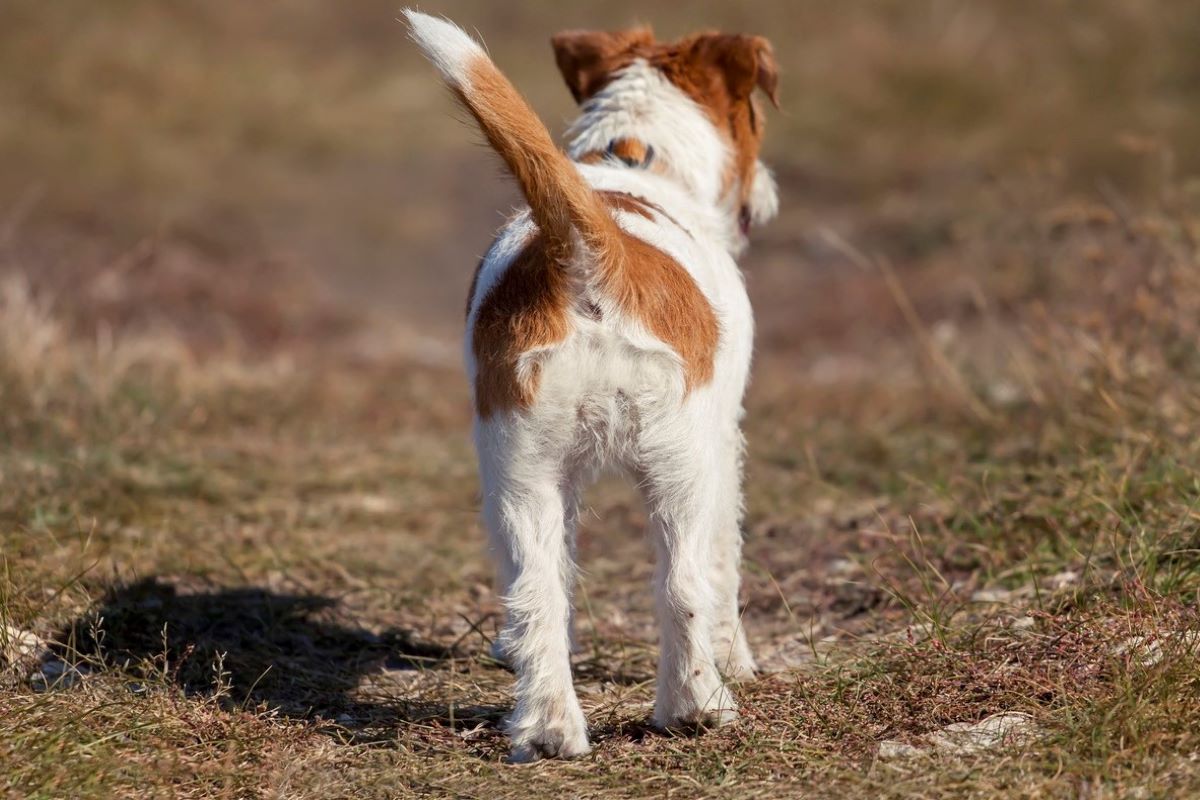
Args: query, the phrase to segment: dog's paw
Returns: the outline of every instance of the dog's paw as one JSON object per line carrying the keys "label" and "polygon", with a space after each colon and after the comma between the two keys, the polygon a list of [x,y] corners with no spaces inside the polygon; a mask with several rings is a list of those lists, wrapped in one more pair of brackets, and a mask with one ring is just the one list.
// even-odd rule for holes
{"label": "dog's paw", "polygon": [[509,762],[515,764],[531,763],[545,758],[568,759],[581,757],[588,754],[591,748],[585,733],[568,731],[562,728],[546,728],[521,744],[514,743],[510,755]]}
{"label": "dog's paw", "polygon": [[736,684],[748,683],[757,679],[759,672],[756,664],[752,658],[745,660],[732,660],[728,663],[722,666],[721,672],[727,681]]}
{"label": "dog's paw", "polygon": [[512,743],[510,757],[510,763],[529,763],[545,758],[569,759],[583,756],[591,752],[586,729],[586,721],[577,701],[572,698],[572,702],[553,703],[546,707],[525,712],[516,711],[506,726]]}
{"label": "dog's paw", "polygon": [[665,730],[700,730],[720,727],[735,721],[739,716],[733,696],[721,682],[698,680],[656,699],[653,723],[659,728]]}
{"label": "dog's paw", "polygon": [[741,641],[718,643],[715,649],[718,653],[728,654],[723,657],[719,657],[718,669],[727,681],[734,683],[746,683],[755,680],[758,675],[758,666],[743,638]]}

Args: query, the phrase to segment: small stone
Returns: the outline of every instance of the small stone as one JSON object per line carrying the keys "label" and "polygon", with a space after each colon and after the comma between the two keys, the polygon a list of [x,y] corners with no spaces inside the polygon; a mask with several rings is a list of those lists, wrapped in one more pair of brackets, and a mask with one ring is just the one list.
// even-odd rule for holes
{"label": "small stone", "polygon": [[394,499],[386,496],[369,494],[357,496],[357,506],[365,513],[378,515],[394,513],[398,509],[398,505]]}
{"label": "small stone", "polygon": [[1006,745],[1020,744],[1033,738],[1036,728],[1033,718],[1027,714],[1016,712],[995,714],[975,723],[959,723],[953,724],[930,736],[930,742],[938,751],[965,754],[974,753]]}
{"label": "small stone", "polygon": [[902,742],[894,740],[886,740],[879,743],[878,758],[882,760],[901,760],[916,757],[922,754],[922,750],[912,745]]}
{"label": "small stone", "polygon": [[1023,393],[1017,385],[1011,382],[1002,380],[993,383],[989,388],[989,393],[993,402],[998,405],[1003,406],[1012,406],[1019,402],[1023,399]]}
{"label": "small stone", "polygon": [[35,634],[9,625],[0,625],[0,660],[7,664],[16,665],[28,659],[32,659],[37,657],[46,650],[46,643]]}
{"label": "small stone", "polygon": [[1128,638],[1117,644],[1111,651],[1114,655],[1127,655],[1142,666],[1149,667],[1157,665],[1164,657],[1164,650],[1181,647],[1186,650],[1195,649],[1200,643],[1200,632],[1194,631],[1174,632],[1157,635],[1139,635]]}
{"label": "small stone", "polygon": [[470,741],[474,739],[479,738],[487,734],[487,733],[492,726],[486,722],[481,722],[472,728],[459,731],[457,735],[466,741]]}
{"label": "small stone", "polygon": [[1049,588],[1053,590],[1061,590],[1078,584],[1080,580],[1079,573],[1071,570],[1067,570],[1049,577],[1046,581]]}
{"label": "small stone", "polygon": [[1003,589],[985,589],[974,592],[971,597],[971,601],[979,603],[991,603],[995,604],[1008,602],[1013,596],[1013,592]]}
{"label": "small stone", "polygon": [[851,560],[842,558],[844,559],[836,559],[830,562],[828,569],[831,575],[843,576],[847,575],[860,574],[862,570],[859,564]]}
{"label": "small stone", "polygon": [[814,514],[824,517],[833,514],[837,508],[837,503],[833,498],[827,497],[821,497],[814,501],[812,505],[812,510]]}

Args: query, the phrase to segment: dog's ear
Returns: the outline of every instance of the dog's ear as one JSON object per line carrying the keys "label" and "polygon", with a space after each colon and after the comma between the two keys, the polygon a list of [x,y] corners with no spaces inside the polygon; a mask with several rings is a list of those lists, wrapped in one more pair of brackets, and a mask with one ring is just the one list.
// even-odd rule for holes
{"label": "dog's ear", "polygon": [[769,40],[761,36],[710,34],[697,39],[694,46],[699,57],[713,63],[723,74],[731,95],[740,99],[748,98],[756,87],[762,89],[775,107],[779,107],[778,89],[779,79],[779,67]]}
{"label": "dog's ear", "polygon": [[612,72],[628,64],[632,56],[638,49],[652,45],[654,41],[653,33],[647,26],[617,32],[589,31],[564,31],[551,38],[557,64],[576,102],[582,103],[603,88]]}
{"label": "dog's ear", "polygon": [[779,78],[779,67],[771,43],[763,36],[750,37],[757,68],[756,85],[763,90],[775,108],[780,108],[778,92]]}

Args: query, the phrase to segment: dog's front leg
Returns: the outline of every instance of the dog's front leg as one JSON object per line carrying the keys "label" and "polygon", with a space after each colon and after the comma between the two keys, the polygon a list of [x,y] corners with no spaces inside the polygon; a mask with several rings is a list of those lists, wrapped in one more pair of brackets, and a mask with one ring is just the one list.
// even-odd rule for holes
{"label": "dog's front leg", "polygon": [[714,510],[717,522],[712,539],[712,551],[709,562],[715,603],[712,633],[714,651],[719,669],[728,679],[739,682],[753,680],[757,667],[748,643],[740,612],[739,599],[742,541],[741,525],[743,505],[741,488],[744,439],[735,427],[723,442],[718,466],[723,475],[718,488],[718,503]]}

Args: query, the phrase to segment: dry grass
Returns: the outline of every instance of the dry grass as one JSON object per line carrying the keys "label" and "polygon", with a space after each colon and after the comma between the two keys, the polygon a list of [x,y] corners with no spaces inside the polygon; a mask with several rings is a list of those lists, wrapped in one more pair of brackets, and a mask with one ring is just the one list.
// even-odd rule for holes
{"label": "dry grass", "polygon": [[[578,763],[507,769],[497,724],[507,706],[509,676],[484,656],[496,622],[476,522],[462,383],[454,369],[422,365],[403,353],[348,360],[363,332],[305,351],[305,370],[279,358],[296,344],[197,355],[178,334],[160,333],[151,349],[119,329],[105,346],[79,339],[15,278],[7,282],[2,309],[4,363],[3,614],[5,624],[51,641],[50,669],[24,659],[0,697],[8,791],[21,796],[389,796],[412,793],[525,797],[532,786],[582,796],[777,794],[782,785],[820,796],[853,790],[883,796],[1186,794],[1200,788],[1196,763],[1200,487],[1193,424],[1200,407],[1195,311],[1200,300],[1192,211],[1144,210],[1125,222],[1057,208],[1026,212],[1057,227],[1044,258],[1076,266],[1082,237],[1109,237],[1147,266],[1115,295],[1084,284],[1058,294],[1055,305],[976,310],[950,328],[898,339],[879,352],[886,369],[829,375],[829,364],[766,354],[749,416],[752,448],[746,622],[771,675],[743,690],[744,721],[698,740],[661,737],[645,727],[654,665],[639,512],[625,492],[608,485],[596,493],[583,542],[586,649],[577,666],[597,753]],[[878,759],[880,741],[924,744],[936,730],[1006,711],[1032,715],[1037,738],[994,751]]]}
{"label": "dry grass", "polygon": [[[940,3],[701,9],[721,24],[786,33],[791,115],[774,126],[789,209],[760,239],[746,272],[760,318],[760,351],[749,411],[746,625],[768,675],[740,690],[744,719],[703,737],[666,737],[647,728],[655,659],[642,512],[627,488],[607,483],[593,491],[581,541],[583,645],[575,670],[597,750],[583,761],[510,768],[497,724],[509,706],[511,676],[485,657],[497,617],[478,521],[466,394],[451,336],[470,269],[451,260],[482,244],[446,226],[488,227],[497,196],[477,191],[479,160],[437,126],[382,113],[408,102],[418,117],[446,109],[433,84],[368,5],[331,18],[323,3],[298,3],[287,18],[250,4],[121,4],[107,17],[66,4],[19,3],[3,36],[0,95],[21,100],[22,119],[0,115],[9,213],[0,235],[0,792],[15,797],[224,797],[567,796],[1166,797],[1200,793],[1200,217],[1192,149],[1171,147],[1196,131],[1187,3],[1088,3]],[[585,4],[553,16],[535,2],[506,13],[466,1],[447,12],[479,26],[539,103],[552,103],[542,61],[522,58],[528,35],[632,9]],[[950,725],[1027,714],[1024,734],[973,752],[940,746]],[[398,205],[425,209],[404,224],[371,222],[398,213],[363,164],[412,178]],[[70,55],[36,76],[18,68],[48,35],[69,35]],[[367,312],[340,272],[350,262],[365,285],[412,289]],[[408,258],[400,278],[371,265],[368,228],[380,252]],[[1047,22],[1069,11],[1077,22],[1064,32]]]}

